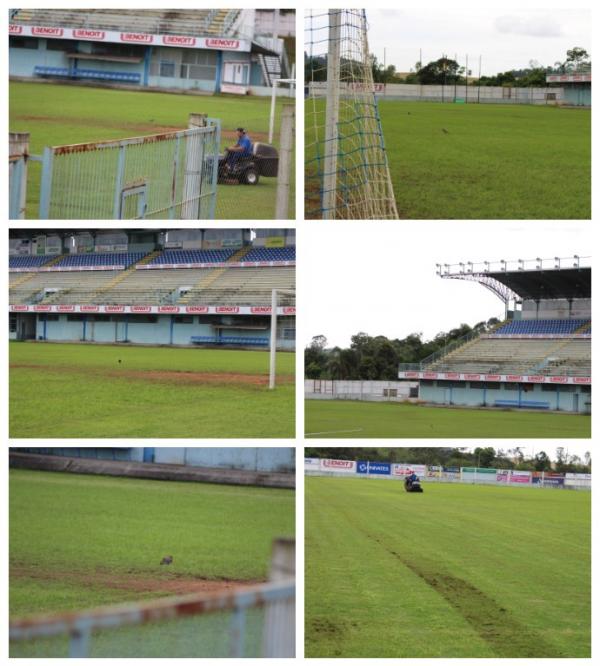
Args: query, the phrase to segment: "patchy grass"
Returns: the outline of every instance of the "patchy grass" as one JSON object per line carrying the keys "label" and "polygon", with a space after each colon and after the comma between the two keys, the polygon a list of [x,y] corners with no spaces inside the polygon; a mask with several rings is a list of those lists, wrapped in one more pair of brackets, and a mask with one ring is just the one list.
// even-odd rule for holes
{"label": "patchy grass", "polygon": [[305,429],[307,436],[322,438],[505,438],[513,437],[524,438],[542,437],[557,438],[589,438],[591,434],[591,416],[585,415],[449,408],[387,403],[373,403],[350,401],[320,400],[305,400]]}
{"label": "patchy grass", "polygon": [[591,657],[591,493],[547,489],[491,487],[425,483],[423,495],[404,494],[401,483],[382,480],[306,478],[305,624],[307,657],[413,658],[434,657],[456,658],[477,657]]}
{"label": "patchy grass", "polygon": [[[398,211],[401,218],[420,219],[591,219],[591,111],[584,109],[571,109],[522,105],[464,104],[388,101],[380,100],[379,110]],[[309,209],[318,203],[318,186],[307,178]],[[312,123],[307,119],[307,133],[312,132]],[[563,176],[571,174],[567,182]]]}
{"label": "patchy grass", "polygon": [[[221,96],[197,96],[24,82],[11,82],[9,88],[9,131],[30,132],[30,150],[32,154],[41,154],[44,147],[140,136],[186,128],[189,113],[205,113],[210,117],[220,119],[222,130],[222,148],[236,143],[235,128],[241,125],[246,127],[253,141],[267,141],[270,109],[270,99],[257,97]],[[217,217],[223,219],[273,219],[275,208],[276,178],[263,178],[257,186],[219,185],[217,196]],[[30,162],[27,202],[27,218],[37,218],[39,209],[40,163]],[[280,112],[277,112],[273,144],[278,147]],[[294,216],[293,188],[290,206],[290,219]],[[280,109],[283,102],[280,98],[278,104]],[[295,181],[292,174],[292,188]]]}
{"label": "patchy grass", "polygon": [[293,437],[295,430],[294,354],[278,353],[279,386],[273,391],[268,390],[269,353],[254,351],[184,349],[63,344],[10,343],[10,436],[18,438],[41,437],[168,437],[202,438],[267,437]]}
{"label": "patchy grass", "polygon": [[[188,580],[191,592],[198,579],[242,581],[267,579],[272,539],[294,534],[294,491],[93,476],[11,469],[9,501],[10,513],[10,613],[12,618],[36,613],[78,610],[102,604],[145,599],[173,594],[172,586],[177,580],[183,588]],[[200,620],[192,618],[146,627],[97,633],[92,641],[92,656],[228,656],[230,614],[218,613]],[[11,656],[66,656],[65,638],[11,644]],[[258,656],[263,617],[261,610],[249,613],[247,649],[249,656]],[[166,568],[158,563],[165,554],[173,554],[173,564]],[[142,586],[139,581],[153,582]]]}

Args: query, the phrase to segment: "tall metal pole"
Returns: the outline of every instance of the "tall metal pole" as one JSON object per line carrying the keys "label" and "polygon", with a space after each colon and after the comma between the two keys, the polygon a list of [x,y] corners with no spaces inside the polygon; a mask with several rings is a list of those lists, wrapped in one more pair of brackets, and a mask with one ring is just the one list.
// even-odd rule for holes
{"label": "tall metal pole", "polygon": [[479,60],[479,64],[478,83],[478,95],[477,102],[480,103],[480,91],[481,83],[480,85],[481,75],[481,71],[482,57],[480,53]]}
{"label": "tall metal pole", "polygon": [[469,72],[468,67],[468,54],[466,54],[466,59],[465,80],[465,103],[468,103],[468,76]]}
{"label": "tall metal pole", "polygon": [[271,310],[271,321],[270,344],[270,357],[269,380],[269,389],[275,389],[276,359],[276,349],[277,327],[277,289],[272,289]]}
{"label": "tall metal pole", "polygon": [[338,149],[337,132],[337,127],[339,115],[340,71],[341,17],[342,10],[336,9],[329,9],[329,41],[327,61],[327,90],[324,167],[323,172],[323,199],[322,203],[324,219],[335,219],[337,168],[337,153]]}

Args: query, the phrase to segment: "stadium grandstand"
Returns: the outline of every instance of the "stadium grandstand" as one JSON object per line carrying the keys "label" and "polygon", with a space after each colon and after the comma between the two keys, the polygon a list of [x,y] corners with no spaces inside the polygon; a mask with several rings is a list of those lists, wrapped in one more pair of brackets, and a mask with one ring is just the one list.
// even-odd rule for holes
{"label": "stadium grandstand", "polygon": [[293,41],[295,21],[294,9],[36,9],[10,9],[9,24],[9,74],[14,78],[63,80],[218,93],[270,95],[274,80],[293,78]]}
{"label": "stadium grandstand", "polygon": [[270,340],[272,290],[282,291],[277,300],[277,349],[290,351],[295,349],[295,232],[291,229],[206,229],[166,230],[154,229],[104,230],[11,230],[9,244],[9,337],[13,340],[66,341],[176,345],[222,346],[238,348],[268,348]]}
{"label": "stadium grandstand", "polygon": [[488,332],[471,334],[417,364],[401,364],[398,378],[405,380],[419,380],[419,399],[434,404],[564,411],[578,413],[591,413],[591,269],[588,259],[576,256],[571,258],[537,259],[531,261],[467,263],[438,265],[438,275],[442,278],[474,281],[491,291],[504,302],[506,319]]}

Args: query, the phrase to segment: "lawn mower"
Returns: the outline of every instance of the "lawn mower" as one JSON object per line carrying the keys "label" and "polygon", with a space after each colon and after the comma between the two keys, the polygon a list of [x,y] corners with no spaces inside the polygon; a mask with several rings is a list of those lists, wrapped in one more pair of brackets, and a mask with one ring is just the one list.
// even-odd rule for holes
{"label": "lawn mower", "polygon": [[404,487],[406,492],[413,492],[422,493],[423,491],[419,478],[411,481],[407,476],[404,481]]}
{"label": "lawn mower", "polygon": [[218,172],[218,182],[227,182],[234,180],[241,184],[254,185],[258,184],[260,176],[267,177],[276,177],[278,170],[278,152],[276,148],[269,144],[257,142],[252,145],[252,156],[237,157],[232,163],[228,163],[228,151],[226,150],[224,155],[219,155]]}

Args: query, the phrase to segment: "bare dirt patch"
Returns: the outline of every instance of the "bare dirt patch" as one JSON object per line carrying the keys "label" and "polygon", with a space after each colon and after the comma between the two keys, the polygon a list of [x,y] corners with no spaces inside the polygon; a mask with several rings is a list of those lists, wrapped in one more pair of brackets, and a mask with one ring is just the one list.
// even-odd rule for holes
{"label": "bare dirt patch", "polygon": [[[184,371],[152,370],[129,370],[123,369],[113,370],[67,366],[49,366],[38,364],[10,364],[10,369],[32,369],[50,371],[81,373],[87,375],[94,374],[100,376],[120,379],[164,383],[172,383],[182,385],[242,385],[259,387],[268,385],[268,375],[262,375],[224,372],[220,373]],[[281,384],[290,384],[294,382],[294,377],[290,375],[279,375],[276,380]]]}
{"label": "bare dirt patch", "polygon": [[265,581],[250,580],[210,579],[179,574],[162,570],[157,572],[156,576],[151,576],[133,571],[126,573],[115,573],[104,571],[78,572],[68,571],[51,571],[35,567],[17,566],[10,566],[10,579],[25,578],[38,581],[53,582],[65,582],[133,592],[178,595],[196,593],[218,592],[251,586]]}

